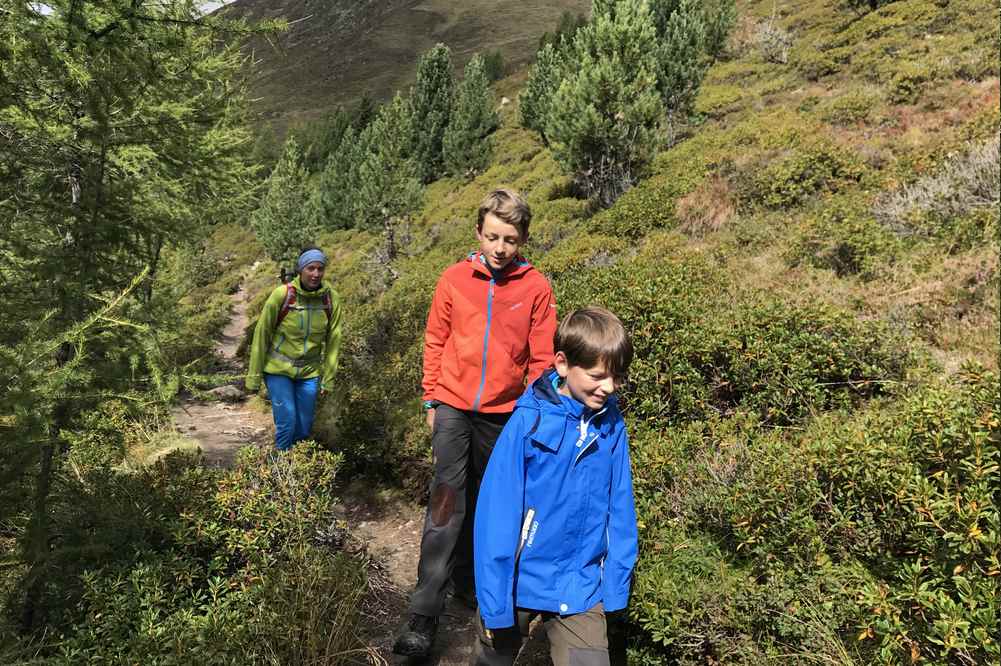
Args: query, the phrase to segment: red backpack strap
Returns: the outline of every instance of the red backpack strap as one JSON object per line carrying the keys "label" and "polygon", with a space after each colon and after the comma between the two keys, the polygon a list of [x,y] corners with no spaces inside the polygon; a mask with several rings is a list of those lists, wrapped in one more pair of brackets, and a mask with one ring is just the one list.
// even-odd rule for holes
{"label": "red backpack strap", "polygon": [[329,291],[324,293],[322,298],[323,302],[323,307],[327,317],[328,326],[332,318],[332,301],[331,296]]}
{"label": "red backpack strap", "polygon": [[280,310],[277,317],[275,325],[276,330],[287,315],[291,308],[296,303],[296,290],[293,284],[290,282],[285,285],[286,289],[286,293]]}

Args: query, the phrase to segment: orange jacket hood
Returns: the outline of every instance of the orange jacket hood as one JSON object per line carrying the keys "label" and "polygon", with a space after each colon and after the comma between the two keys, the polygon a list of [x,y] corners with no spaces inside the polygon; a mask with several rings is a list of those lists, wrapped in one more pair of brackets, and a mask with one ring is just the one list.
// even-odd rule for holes
{"label": "orange jacket hood", "polygon": [[527,384],[535,380],[553,361],[553,338],[556,328],[556,303],[548,280],[522,257],[517,257],[495,278],[478,251],[443,271],[436,286],[426,326],[422,388],[424,400],[437,400],[458,409],[489,413],[510,412]]}

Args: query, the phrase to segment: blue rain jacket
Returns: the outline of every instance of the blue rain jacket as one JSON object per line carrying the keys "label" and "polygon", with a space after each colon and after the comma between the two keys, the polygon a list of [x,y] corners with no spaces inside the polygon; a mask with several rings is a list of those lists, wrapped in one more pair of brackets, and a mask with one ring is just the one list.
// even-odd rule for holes
{"label": "blue rain jacket", "polygon": [[516,607],[569,615],[583,612],[602,601],[607,613],[626,607],[633,568],[637,557],[638,539],[626,429],[613,394],[601,411],[593,412],[577,401],[556,393],[556,370],[548,370],[522,395],[492,452],[478,496],[474,527],[474,564],[477,599],[485,627],[492,629],[514,626]]}

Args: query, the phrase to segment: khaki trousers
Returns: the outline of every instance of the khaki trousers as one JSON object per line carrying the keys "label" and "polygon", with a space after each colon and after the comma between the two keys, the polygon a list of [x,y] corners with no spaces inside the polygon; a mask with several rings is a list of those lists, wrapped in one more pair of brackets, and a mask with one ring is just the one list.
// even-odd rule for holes
{"label": "khaki trousers", "polygon": [[550,656],[555,666],[609,666],[609,658],[606,623],[603,605],[600,603],[583,613],[565,616],[554,613],[520,609],[516,611],[516,626],[504,629],[486,631],[481,618],[477,617],[478,637],[470,663],[474,666],[512,666],[528,634],[531,621],[537,616],[541,616],[550,646]]}

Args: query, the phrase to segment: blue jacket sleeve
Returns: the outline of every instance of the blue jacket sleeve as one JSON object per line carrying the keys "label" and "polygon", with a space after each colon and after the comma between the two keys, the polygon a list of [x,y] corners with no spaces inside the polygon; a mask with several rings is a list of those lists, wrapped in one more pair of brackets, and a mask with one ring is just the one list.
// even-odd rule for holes
{"label": "blue jacket sleeve", "polygon": [[476,592],[480,613],[487,628],[492,629],[511,627],[515,622],[514,579],[524,505],[525,472],[524,447],[528,419],[535,416],[530,410],[517,409],[502,431],[491,454],[478,495],[474,525],[474,567]]}
{"label": "blue jacket sleeve", "polygon": [[607,534],[608,546],[603,572],[603,603],[607,612],[623,609],[627,606],[632,575],[638,552],[638,535],[631,474],[631,466],[628,448],[628,437],[624,425],[612,454],[612,473]]}

